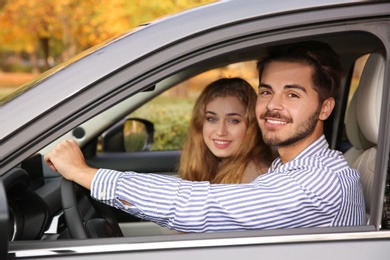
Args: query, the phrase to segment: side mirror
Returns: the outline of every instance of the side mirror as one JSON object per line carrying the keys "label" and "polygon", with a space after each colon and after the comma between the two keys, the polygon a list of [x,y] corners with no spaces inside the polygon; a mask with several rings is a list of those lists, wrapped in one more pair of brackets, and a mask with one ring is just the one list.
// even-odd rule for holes
{"label": "side mirror", "polygon": [[139,118],[126,118],[113,126],[103,133],[102,138],[102,151],[107,153],[108,152],[129,152],[144,151],[148,151],[153,143],[154,131],[154,127],[153,123],[147,120]]}

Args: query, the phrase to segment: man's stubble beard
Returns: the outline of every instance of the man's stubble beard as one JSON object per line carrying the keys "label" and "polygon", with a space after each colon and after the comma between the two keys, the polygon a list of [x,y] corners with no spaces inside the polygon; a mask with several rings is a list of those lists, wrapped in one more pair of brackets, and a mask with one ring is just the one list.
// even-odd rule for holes
{"label": "man's stubble beard", "polygon": [[[268,145],[274,146],[283,147],[289,146],[309,136],[313,133],[316,127],[317,123],[319,119],[319,115],[321,111],[321,107],[319,107],[316,112],[307,119],[307,120],[300,124],[296,132],[288,136],[283,140],[282,138],[272,134],[269,136],[264,133],[266,132],[262,130],[264,142]],[[263,118],[267,116],[277,118],[281,118],[285,119],[289,123],[293,123],[292,118],[287,118],[268,111],[259,118]]]}

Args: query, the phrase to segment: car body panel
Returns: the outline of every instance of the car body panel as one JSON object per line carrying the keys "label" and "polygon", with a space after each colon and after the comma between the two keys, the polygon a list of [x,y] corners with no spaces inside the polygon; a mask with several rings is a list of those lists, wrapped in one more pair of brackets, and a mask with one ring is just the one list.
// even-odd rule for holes
{"label": "car body panel", "polygon": [[[77,255],[78,259],[90,259],[91,254],[96,258],[100,253],[104,257],[115,252],[115,256],[119,259],[134,258],[151,259],[155,258],[164,259],[179,259],[183,256],[193,260],[201,258],[212,259],[222,255],[227,259],[236,259],[245,255],[245,259],[256,259],[260,257],[272,257],[272,259],[285,259],[289,257],[293,259],[328,259],[332,258],[339,259],[348,259],[353,255],[355,259],[384,259],[383,249],[389,246],[389,232],[354,232],[341,234],[329,229],[329,233],[304,235],[294,235],[294,230],[284,232],[285,236],[277,236],[278,231],[263,232],[260,236],[253,232],[241,232],[230,238],[231,234],[175,235],[133,240],[127,238],[124,242],[122,238],[115,239],[109,243],[103,240],[88,241],[82,246],[69,242],[65,243],[56,241],[41,249],[34,247],[30,249],[25,245],[21,244],[11,248],[19,259],[26,259],[22,256],[31,256],[40,257],[47,256],[54,257],[59,255],[57,250],[65,248],[62,244],[67,244],[66,250],[71,258]],[[333,242],[329,243],[330,236]],[[19,246],[24,249],[17,250]]]}

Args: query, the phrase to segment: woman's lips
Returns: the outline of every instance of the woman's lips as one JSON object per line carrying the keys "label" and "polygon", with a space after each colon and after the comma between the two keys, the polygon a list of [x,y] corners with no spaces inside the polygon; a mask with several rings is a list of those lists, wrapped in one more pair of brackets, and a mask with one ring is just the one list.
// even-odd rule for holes
{"label": "woman's lips", "polygon": [[216,148],[221,149],[227,148],[232,142],[232,141],[223,140],[219,140],[213,139],[213,141],[215,145]]}

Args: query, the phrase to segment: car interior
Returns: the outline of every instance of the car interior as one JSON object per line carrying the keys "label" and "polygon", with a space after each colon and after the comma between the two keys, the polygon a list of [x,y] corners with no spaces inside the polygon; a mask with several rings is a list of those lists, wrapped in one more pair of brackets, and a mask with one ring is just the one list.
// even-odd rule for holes
{"label": "car interior", "polygon": [[[225,67],[230,64],[255,60],[267,46],[254,44],[227,53],[221,46],[220,53],[203,60],[190,62],[179,71],[171,72],[154,85],[143,86],[145,90],[125,99],[117,105],[94,117],[42,149],[6,174],[2,178],[7,194],[10,218],[9,241],[42,240],[52,240],[76,238],[122,236],[143,236],[177,234],[177,233],[141,220],[114,209],[109,209],[92,200],[86,191],[71,183],[66,183],[54,172],[43,163],[42,156],[61,140],[73,138],[77,140],[82,148],[87,161],[91,166],[143,172],[150,172],[174,175],[181,150],[174,150],[125,152],[121,152],[111,147],[105,151],[96,152],[101,137],[134,111],[160,94],[182,82],[211,69]],[[331,118],[326,122],[325,135],[332,148],[342,150],[351,166],[357,169],[361,174],[361,180],[365,197],[368,225],[374,225],[374,229],[386,228],[372,224],[380,222],[384,195],[379,193],[385,182],[385,172],[374,168],[378,161],[377,152],[380,118],[387,115],[380,115],[384,80],[385,54],[382,48],[381,41],[372,35],[357,32],[342,34],[331,34],[311,37],[331,44],[340,55],[346,70],[336,108]],[[63,208],[67,202],[63,202],[65,197],[72,198],[69,203],[77,204],[78,219],[93,220],[89,223],[92,234],[73,235],[69,233],[70,222],[75,221],[66,218]],[[369,57],[362,72],[359,83],[348,106],[348,102],[355,63],[358,58],[368,53]],[[107,137],[106,142],[115,141]],[[307,37],[297,40],[306,40],[311,38]],[[380,160],[389,157],[385,154]],[[109,220],[101,222],[101,218]],[[78,229],[85,231],[84,227]]]}
{"label": "car interior", "polygon": [[370,219],[370,213],[371,203],[375,203],[373,193],[373,183],[374,179],[376,158],[378,137],[382,99],[384,76],[384,70],[385,64],[383,52],[377,51],[371,53],[366,63],[361,76],[360,82],[350,104],[347,116],[346,127],[346,131],[348,138],[353,146],[345,153],[353,154],[352,158],[348,158],[352,164],[352,167],[357,169],[360,174],[365,199],[367,218],[368,223]]}

